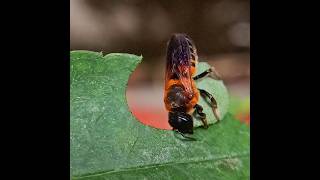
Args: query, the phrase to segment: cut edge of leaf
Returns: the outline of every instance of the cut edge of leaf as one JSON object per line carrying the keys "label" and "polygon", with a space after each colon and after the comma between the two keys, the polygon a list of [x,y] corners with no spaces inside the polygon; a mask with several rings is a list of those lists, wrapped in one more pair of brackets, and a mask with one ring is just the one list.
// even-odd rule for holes
{"label": "cut edge of leaf", "polygon": [[98,52],[86,50],[72,50],[71,52],[70,50],[70,55],[77,53],[80,53],[87,54],[85,53],[98,55],[100,56],[104,56],[103,55],[102,51]]}

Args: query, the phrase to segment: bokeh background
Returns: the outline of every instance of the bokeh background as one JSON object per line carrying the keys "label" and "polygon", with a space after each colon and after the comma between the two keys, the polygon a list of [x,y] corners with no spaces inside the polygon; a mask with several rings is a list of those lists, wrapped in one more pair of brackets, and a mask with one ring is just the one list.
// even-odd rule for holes
{"label": "bokeh background", "polygon": [[143,62],[130,78],[127,93],[127,99],[131,110],[139,119],[151,119],[155,120],[167,118],[167,114],[164,109],[163,98],[164,73],[166,48],[167,42],[171,35],[176,32],[188,34],[196,44],[200,61],[205,61],[214,66],[221,75],[230,93],[231,99],[230,110],[240,120],[249,124],[250,118],[249,112],[250,96],[250,0],[204,0],[200,1],[188,0],[163,1],[147,0],[107,0],[70,0],[70,33],[71,37],[70,50],[89,50],[107,53],[115,52],[130,53],[143,56]]}

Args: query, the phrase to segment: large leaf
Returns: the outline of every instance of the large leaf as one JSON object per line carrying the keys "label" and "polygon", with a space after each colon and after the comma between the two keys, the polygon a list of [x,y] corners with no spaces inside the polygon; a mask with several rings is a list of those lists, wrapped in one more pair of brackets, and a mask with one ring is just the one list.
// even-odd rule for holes
{"label": "large leaf", "polygon": [[109,54],[104,56],[100,53],[85,51],[72,51],[71,56],[71,123],[70,146],[71,164],[71,173],[72,179],[249,179],[249,131],[247,126],[235,120],[230,114],[226,114],[222,122],[211,126],[206,130],[197,127],[194,136],[198,141],[183,141],[176,137],[172,131],[155,129],[138,122],[128,110],[125,95],[126,85],[130,74],[141,61],[142,57],[128,54]]}

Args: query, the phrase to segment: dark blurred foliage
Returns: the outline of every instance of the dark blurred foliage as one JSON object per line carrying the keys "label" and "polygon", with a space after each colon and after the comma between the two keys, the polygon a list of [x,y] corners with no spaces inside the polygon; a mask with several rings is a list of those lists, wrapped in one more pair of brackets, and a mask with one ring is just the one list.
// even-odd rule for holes
{"label": "dark blurred foliage", "polygon": [[216,68],[224,78],[226,83],[241,82],[245,79],[244,85],[249,92],[250,62],[250,7],[249,0],[204,0],[200,1],[188,0],[163,1],[147,0],[110,0],[106,1],[102,0],[70,0],[71,12],[70,16],[71,20],[71,39],[70,50],[76,50],[83,49],[97,51],[101,51],[105,54],[112,52],[122,52],[143,55],[143,62],[138,68],[133,77],[136,83],[162,83],[163,79],[165,58],[167,41],[174,32],[187,33],[194,41],[197,47],[200,60],[208,62]]}
{"label": "dark blurred foliage", "polygon": [[96,50],[106,52],[126,52],[144,55],[146,62],[165,53],[166,43],[172,33],[177,32],[183,32],[189,34],[196,43],[200,53],[207,55],[220,53],[249,52],[250,9],[248,0],[219,0],[185,1],[181,0],[169,1],[141,0],[114,1],[92,0],[71,0],[71,49],[81,49]]}

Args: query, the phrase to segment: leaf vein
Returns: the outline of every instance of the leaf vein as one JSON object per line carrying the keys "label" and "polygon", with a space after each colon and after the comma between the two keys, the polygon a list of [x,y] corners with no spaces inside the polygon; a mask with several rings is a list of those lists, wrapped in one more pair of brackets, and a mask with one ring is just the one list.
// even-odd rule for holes
{"label": "leaf vein", "polygon": [[194,160],[185,161],[177,162],[171,162],[160,164],[150,164],[142,166],[133,167],[120,169],[115,170],[111,170],[93,174],[89,174],[80,176],[74,176],[73,179],[78,179],[91,177],[102,176],[104,175],[118,173],[123,172],[134,171],[150,169],[155,168],[168,166],[185,164],[194,163],[200,163],[204,162],[221,160],[226,159],[242,157],[246,157],[249,156],[249,153],[245,153],[243,154],[234,155],[230,156],[231,155],[225,155],[220,157],[212,158],[201,160],[198,159]]}

